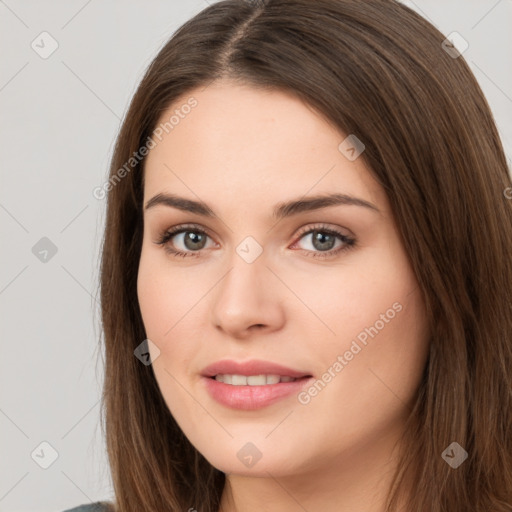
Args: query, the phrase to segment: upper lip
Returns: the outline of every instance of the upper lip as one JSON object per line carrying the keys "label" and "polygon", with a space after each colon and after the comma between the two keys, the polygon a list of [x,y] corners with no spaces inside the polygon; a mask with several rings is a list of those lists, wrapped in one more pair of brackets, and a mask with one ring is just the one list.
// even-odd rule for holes
{"label": "upper lip", "polygon": [[273,362],[261,360],[251,360],[243,362],[239,362],[230,360],[223,360],[212,363],[203,369],[201,375],[208,377],[212,377],[219,374],[242,375],[248,376],[253,375],[270,375],[289,376],[293,378],[299,378],[307,376],[311,376],[311,374],[297,370],[292,369]]}

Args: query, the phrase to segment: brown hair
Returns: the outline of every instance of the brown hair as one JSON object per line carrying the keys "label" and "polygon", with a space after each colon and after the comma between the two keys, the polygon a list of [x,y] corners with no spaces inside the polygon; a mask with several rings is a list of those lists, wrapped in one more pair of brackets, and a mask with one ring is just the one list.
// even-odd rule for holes
{"label": "brown hair", "polygon": [[[156,512],[195,509],[201,512],[217,512],[226,477],[193,448],[166,407],[151,368],[134,358],[134,350],[146,337],[137,298],[137,276],[143,233],[143,159],[119,180],[119,170],[151,135],[161,115],[179,96],[224,77],[252,86],[291,92],[313,107],[344,134],[354,134],[366,145],[362,158],[387,193],[396,223],[424,297],[430,330],[430,352],[417,398],[408,417],[400,464],[389,497],[389,511],[393,511],[406,478],[412,478],[414,491],[406,508],[417,512],[472,511],[510,512],[512,505],[512,235],[512,203],[503,193],[511,184],[504,152],[488,103],[462,56],[455,58],[441,47],[445,36],[412,10],[392,0],[274,0],[263,1],[225,0],[211,5],[180,27],[151,63],[129,107],[116,144],[110,171],[108,202],[101,263],[101,298],[106,367],[103,399],[106,439],[115,493],[115,507],[118,512]],[[454,470],[440,455],[455,440],[469,453],[468,459]]]}

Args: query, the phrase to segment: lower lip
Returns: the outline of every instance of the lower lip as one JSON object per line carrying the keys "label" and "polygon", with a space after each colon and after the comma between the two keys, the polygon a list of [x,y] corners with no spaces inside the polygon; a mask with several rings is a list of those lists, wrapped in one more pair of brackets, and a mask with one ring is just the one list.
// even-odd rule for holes
{"label": "lower lip", "polygon": [[309,383],[313,380],[313,377],[304,377],[291,382],[280,382],[276,384],[270,384],[255,386],[245,385],[237,386],[223,383],[208,377],[202,377],[207,390],[212,398],[223,405],[234,409],[251,410],[258,409],[272,404],[293,394],[298,394]]}

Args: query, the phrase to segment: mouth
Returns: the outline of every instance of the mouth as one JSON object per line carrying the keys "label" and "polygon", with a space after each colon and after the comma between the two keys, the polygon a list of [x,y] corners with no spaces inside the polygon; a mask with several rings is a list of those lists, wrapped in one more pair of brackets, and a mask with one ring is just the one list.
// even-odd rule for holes
{"label": "mouth", "polygon": [[296,378],[286,375],[269,374],[251,375],[229,374],[218,374],[209,378],[223,383],[234,386],[258,386],[271,385],[281,383],[293,382],[301,379],[313,377],[310,375],[305,375],[304,377]]}
{"label": "mouth", "polygon": [[250,410],[259,409],[298,394],[314,380],[312,374],[266,361],[256,360],[241,362],[230,361],[226,360],[215,363],[205,368],[201,375],[206,390],[211,397],[220,404],[231,409]]}
{"label": "mouth", "polygon": [[[269,380],[268,384],[274,384],[280,382],[288,382],[292,379],[299,379],[306,376],[312,377],[310,373],[290,368],[273,362],[261,360],[252,360],[241,362],[230,360],[220,360],[204,368],[200,375],[216,379],[219,381],[234,385],[263,385],[267,384],[267,379]],[[279,377],[279,381],[275,380]]]}

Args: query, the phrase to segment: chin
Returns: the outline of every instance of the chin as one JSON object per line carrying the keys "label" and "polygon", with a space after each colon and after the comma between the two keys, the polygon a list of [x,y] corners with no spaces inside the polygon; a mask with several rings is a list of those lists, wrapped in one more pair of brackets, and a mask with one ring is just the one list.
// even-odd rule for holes
{"label": "chin", "polygon": [[[222,453],[208,453],[202,452],[204,456],[212,466],[226,474],[233,474],[245,476],[260,477],[267,477],[270,475],[278,477],[293,474],[299,471],[300,463],[294,464],[286,454],[276,452],[275,447],[268,456],[261,452],[261,458],[255,459],[256,453],[255,451],[251,461],[250,448],[238,448],[234,450],[232,456],[226,455],[231,451],[230,447],[222,450]],[[245,442],[242,446],[246,446]]]}

